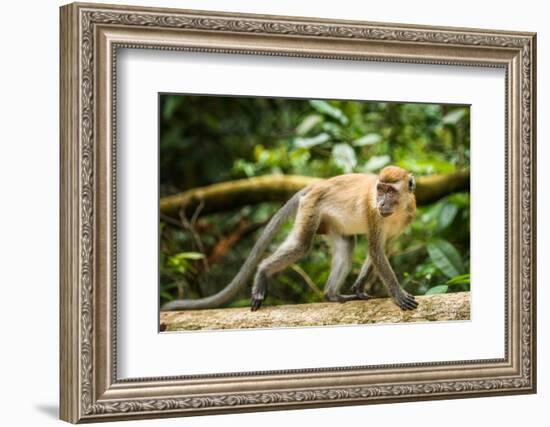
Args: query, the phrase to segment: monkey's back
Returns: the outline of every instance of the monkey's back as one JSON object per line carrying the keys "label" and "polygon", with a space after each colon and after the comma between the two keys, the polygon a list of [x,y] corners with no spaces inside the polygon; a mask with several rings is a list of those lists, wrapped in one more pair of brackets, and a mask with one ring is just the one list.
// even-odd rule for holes
{"label": "monkey's back", "polygon": [[319,211],[321,218],[319,232],[326,233],[333,231],[344,235],[367,234],[367,219],[368,199],[373,196],[370,191],[377,179],[376,175],[355,173],[336,176],[313,184],[300,204],[307,208],[307,204]]}

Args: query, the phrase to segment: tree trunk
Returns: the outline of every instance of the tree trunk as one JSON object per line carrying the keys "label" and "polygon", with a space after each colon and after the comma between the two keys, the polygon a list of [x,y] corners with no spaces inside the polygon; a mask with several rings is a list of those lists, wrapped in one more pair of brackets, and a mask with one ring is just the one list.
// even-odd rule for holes
{"label": "tree trunk", "polygon": [[408,311],[401,311],[390,298],[373,299],[368,301],[354,301],[343,303],[316,303],[262,307],[257,312],[251,312],[249,308],[232,308],[180,311],[168,311],[160,313],[161,331],[174,331],[220,329],[269,328],[357,324],[445,321],[452,320],[470,320],[470,292],[454,293],[420,296],[416,297],[419,304],[416,310]]}
{"label": "tree trunk", "polygon": [[[319,180],[319,178],[293,175],[269,175],[230,181],[192,189],[181,193],[161,198],[160,203],[160,211],[167,215],[177,215],[180,209],[184,207],[186,215],[191,215],[198,210],[203,214],[232,210],[243,206],[256,204],[264,202],[283,202],[287,200],[295,193],[307,185]],[[420,177],[417,179],[416,198],[419,205],[431,203],[453,192],[469,189],[469,170],[452,173]]]}

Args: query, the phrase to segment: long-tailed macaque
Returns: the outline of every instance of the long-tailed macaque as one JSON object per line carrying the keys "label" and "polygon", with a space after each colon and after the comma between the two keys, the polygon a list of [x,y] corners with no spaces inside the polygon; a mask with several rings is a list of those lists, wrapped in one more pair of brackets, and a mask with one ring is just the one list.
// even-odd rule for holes
{"label": "long-tailed macaque", "polygon": [[[385,252],[387,241],[401,234],[414,217],[416,210],[414,177],[404,169],[394,166],[387,166],[378,175],[368,174],[345,174],[314,183],[298,192],[273,216],[237,275],[223,290],[211,296],[195,300],[176,300],[164,305],[163,310],[193,309],[217,307],[231,299],[250,279],[256,269],[251,298],[251,311],[259,309],[266,296],[268,278],[295,262],[307,253],[316,234],[326,234],[331,241],[333,254],[330,273],[325,288],[325,294],[328,301],[342,302],[359,299],[364,300],[372,298],[364,289],[379,278],[397,305],[404,310],[415,309],[418,304],[413,296],[402,289],[388,260]],[[352,266],[352,255],[356,234],[366,234],[368,241],[368,253],[353,287],[355,294],[344,295],[339,292]],[[262,256],[271,241],[284,222],[295,214],[295,222],[291,232],[273,254],[262,260]]]}

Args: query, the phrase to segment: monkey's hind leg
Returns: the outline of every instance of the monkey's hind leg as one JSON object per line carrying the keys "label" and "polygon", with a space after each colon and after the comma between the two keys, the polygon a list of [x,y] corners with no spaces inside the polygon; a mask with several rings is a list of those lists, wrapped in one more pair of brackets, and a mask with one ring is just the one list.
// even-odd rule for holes
{"label": "monkey's hind leg", "polygon": [[356,292],[356,299],[367,300],[373,298],[371,291],[372,288],[377,279],[377,275],[372,264],[369,257],[367,256],[362,266],[359,274],[356,280],[351,289]]}
{"label": "monkey's hind leg", "polygon": [[359,294],[347,295],[343,295],[339,293],[340,289],[344,283],[346,278],[350,271],[352,266],[352,256],[355,240],[355,236],[344,236],[337,234],[332,234],[332,240],[333,252],[331,266],[331,271],[325,287],[325,294],[328,301],[335,302],[342,302],[360,299]]}
{"label": "monkey's hind leg", "polygon": [[317,217],[310,217],[307,221],[297,218],[295,227],[299,227],[293,230],[287,238],[273,254],[262,261],[259,266],[256,274],[254,280],[251,297],[251,310],[255,311],[259,309],[267,294],[267,286],[268,278],[274,274],[284,269],[305,255],[311,246],[319,221]]}

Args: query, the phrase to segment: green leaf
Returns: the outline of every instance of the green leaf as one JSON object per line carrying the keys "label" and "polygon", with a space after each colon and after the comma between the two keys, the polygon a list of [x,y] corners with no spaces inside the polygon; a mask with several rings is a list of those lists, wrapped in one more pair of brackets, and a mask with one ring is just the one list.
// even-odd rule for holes
{"label": "green leaf", "polygon": [[311,106],[319,112],[323,114],[333,118],[339,121],[344,125],[347,125],[349,121],[348,119],[341,110],[331,105],[327,101],[321,100],[310,100],[309,102]]}
{"label": "green leaf", "polygon": [[458,212],[458,208],[455,204],[449,203],[444,203],[439,213],[438,218],[438,230],[442,230],[448,227],[454,220]]}
{"label": "green leaf", "polygon": [[332,122],[326,122],[321,125],[322,130],[330,134],[333,138],[338,139],[343,139],[345,135],[345,133],[343,129],[339,124]]}
{"label": "green leaf", "polygon": [[370,172],[379,170],[391,162],[391,157],[388,155],[381,155],[379,156],[372,156],[364,165],[362,169],[366,172]]}
{"label": "green leaf", "polygon": [[456,193],[452,194],[447,197],[448,201],[453,204],[460,208],[469,208],[470,206],[470,193],[468,192],[462,192],[460,193]]}
{"label": "green leaf", "polygon": [[456,169],[454,164],[448,161],[440,159],[434,158],[425,159],[405,158],[407,159],[402,159],[397,162],[397,165],[406,169],[413,173],[424,174],[444,173],[448,172],[452,172]]}
{"label": "green leaf", "polygon": [[233,165],[233,169],[237,172],[243,172],[246,176],[250,177],[255,175],[256,171],[256,164],[253,164],[248,162],[243,159],[237,159]]}
{"label": "green leaf", "polygon": [[168,96],[165,103],[163,111],[163,118],[166,120],[171,120],[173,117],[175,112],[179,106],[180,103],[183,98],[178,96]]}
{"label": "green leaf", "polygon": [[452,244],[445,240],[441,239],[436,239],[427,244],[427,250],[432,261],[439,269],[439,270],[449,278],[455,277],[464,273],[464,268],[460,254]]}
{"label": "green leaf", "polygon": [[382,139],[382,138],[379,134],[373,133],[369,133],[353,141],[352,145],[359,147],[364,146],[368,146],[373,145],[379,143]]}
{"label": "green leaf", "polygon": [[333,160],[337,166],[338,166],[346,173],[352,172],[357,163],[355,152],[351,146],[345,143],[338,143],[340,144],[335,144],[332,150],[332,154]]}
{"label": "green leaf", "polygon": [[329,134],[323,132],[313,137],[309,138],[303,138],[299,137],[294,139],[294,143],[295,147],[300,148],[308,148],[328,142],[331,138]]}
{"label": "green leaf", "polygon": [[173,282],[166,284],[162,284],[162,289],[167,290],[174,289],[178,287],[178,282]]}
{"label": "green leaf", "polygon": [[165,291],[161,289],[160,292],[160,296],[166,300],[169,301],[173,300],[174,298],[171,294],[166,291]]}
{"label": "green leaf", "polygon": [[185,274],[188,270],[190,267],[189,262],[182,258],[180,258],[176,256],[173,256],[169,258],[167,264],[173,272],[176,272],[181,274]]}
{"label": "green leaf", "polygon": [[174,257],[181,259],[185,259],[196,260],[204,258],[204,254],[196,252],[184,252],[174,255]]}
{"label": "green leaf", "polygon": [[302,148],[291,151],[289,156],[292,167],[298,170],[307,166],[309,160],[311,156],[310,152],[306,149]]}
{"label": "green leaf", "polygon": [[438,285],[429,289],[425,294],[425,295],[442,294],[446,293],[448,290],[448,286],[446,285]]}
{"label": "green leaf", "polygon": [[465,108],[459,108],[461,109],[456,109],[451,111],[444,116],[441,123],[451,125],[455,125],[465,116],[466,112]]}
{"label": "green leaf", "polygon": [[323,121],[323,117],[317,114],[311,114],[306,117],[296,128],[296,134],[300,136],[304,136],[306,134],[311,130],[318,124]]}
{"label": "green leaf", "polygon": [[446,282],[447,285],[455,285],[470,284],[470,274],[468,273],[469,274],[465,274],[457,276],[456,276]]}

